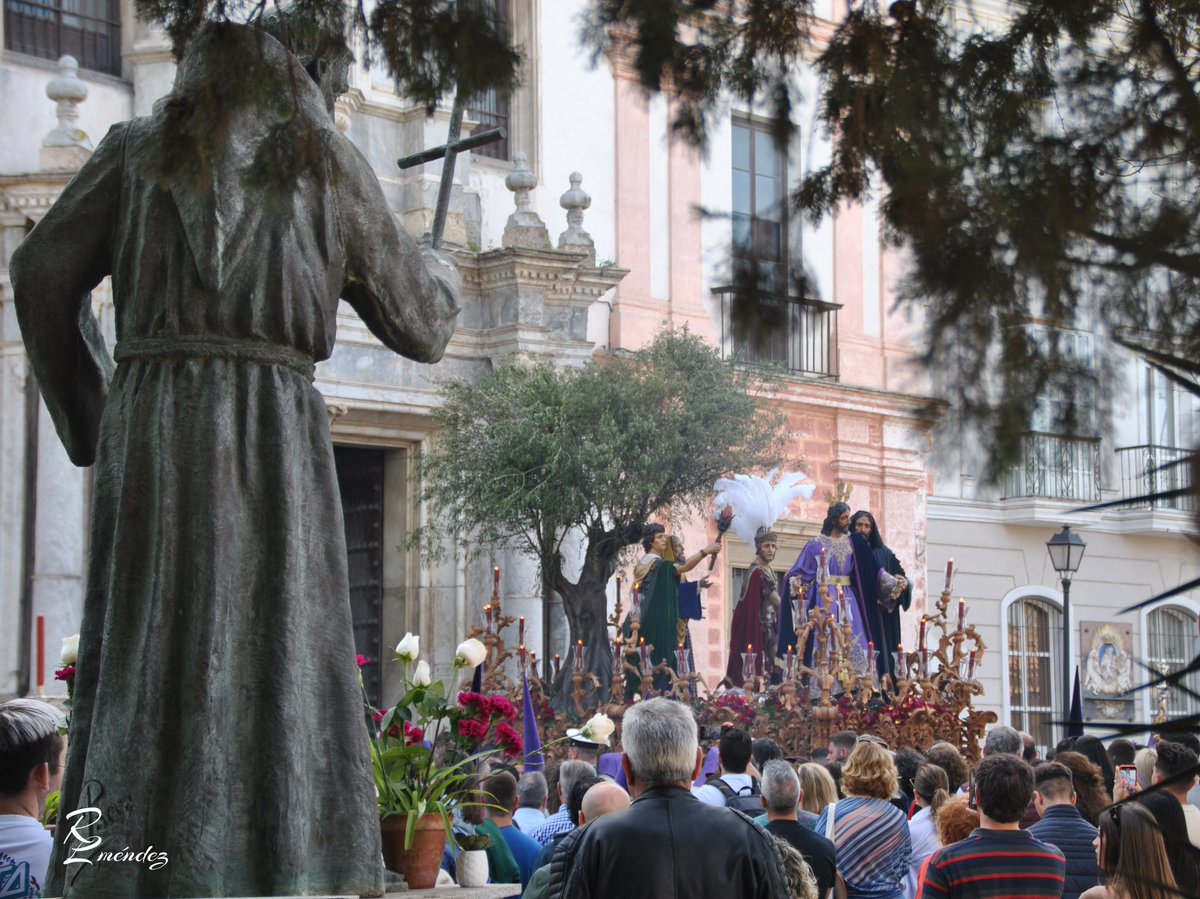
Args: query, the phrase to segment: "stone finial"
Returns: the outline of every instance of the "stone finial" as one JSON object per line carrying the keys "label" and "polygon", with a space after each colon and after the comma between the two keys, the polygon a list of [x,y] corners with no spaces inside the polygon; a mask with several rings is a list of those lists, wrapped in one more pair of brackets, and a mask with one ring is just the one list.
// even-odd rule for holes
{"label": "stone finial", "polygon": [[576,171],[569,175],[570,188],[560,198],[560,204],[567,212],[567,229],[559,235],[557,245],[560,250],[583,251],[589,253],[589,260],[594,262],[595,253],[594,242],[590,236],[582,227],[584,209],[590,208],[591,198],[581,187],[582,175]]}
{"label": "stone finial", "polygon": [[90,150],[92,146],[86,133],[78,127],[78,105],[88,97],[88,87],[78,76],[78,62],[73,56],[65,55],[58,60],[59,75],[46,86],[46,95],[57,104],[58,125],[43,140],[42,147],[80,147]]}
{"label": "stone finial", "polygon": [[91,155],[93,147],[86,133],[78,127],[78,105],[88,97],[88,87],[78,76],[78,62],[73,56],[65,55],[58,60],[59,73],[46,87],[46,95],[56,103],[57,125],[43,140],[39,154],[41,167],[45,170],[65,170],[78,169]]}
{"label": "stone finial", "polygon": [[527,165],[527,158],[524,153],[518,152],[513,155],[514,169],[505,179],[505,186],[515,193],[516,211],[508,217],[501,242],[504,247],[519,247],[535,249],[545,249],[549,244],[549,234],[545,225],[532,207],[529,192],[538,185],[536,175]]}

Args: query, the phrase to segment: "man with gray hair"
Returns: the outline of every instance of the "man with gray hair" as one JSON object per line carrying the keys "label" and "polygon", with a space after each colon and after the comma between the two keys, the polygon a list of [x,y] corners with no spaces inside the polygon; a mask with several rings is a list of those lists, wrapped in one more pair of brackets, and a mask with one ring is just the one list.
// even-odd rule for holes
{"label": "man with gray hair", "polygon": [[565,761],[560,765],[558,787],[559,798],[562,804],[558,811],[549,817],[539,826],[529,832],[529,836],[544,846],[550,843],[555,835],[572,830],[576,826],[571,820],[567,804],[573,787],[583,777],[596,775],[595,766],[583,761],[574,759]]}
{"label": "man with gray hair", "polygon": [[633,801],[628,811],[596,820],[581,832],[562,895],[576,899],[599,897],[629,899],[686,896],[690,899],[727,899],[734,896],[750,899],[785,899],[791,895],[773,837],[747,817],[731,809],[699,803],[689,789],[703,765],[694,718],[689,708],[673,700],[658,698],[636,703],[624,714],[622,740],[624,754],[622,762]]}
{"label": "man with gray hair", "polygon": [[817,884],[817,896],[823,899],[829,895],[836,883],[836,850],[831,840],[798,823],[797,811],[804,794],[797,774],[790,764],[781,760],[770,760],[762,768],[762,789],[761,802],[767,814],[766,830],[776,837],[785,841],[799,851],[811,869]]}
{"label": "man with gray hair", "polygon": [[514,814],[514,821],[520,830],[528,834],[546,821],[546,805],[548,794],[548,787],[544,774],[539,770],[523,774],[518,783],[519,807]]}
{"label": "man with gray hair", "polygon": [[65,742],[58,732],[61,716],[54,707],[35,699],[14,699],[0,705],[0,870],[6,885],[25,885],[17,896],[41,896],[47,879],[52,841],[52,837],[41,823],[48,795],[60,788],[64,762]]}
{"label": "man with gray hair", "polygon": [[984,758],[1000,754],[1008,754],[1023,756],[1024,744],[1019,731],[1007,725],[995,725],[986,736],[982,753]]}

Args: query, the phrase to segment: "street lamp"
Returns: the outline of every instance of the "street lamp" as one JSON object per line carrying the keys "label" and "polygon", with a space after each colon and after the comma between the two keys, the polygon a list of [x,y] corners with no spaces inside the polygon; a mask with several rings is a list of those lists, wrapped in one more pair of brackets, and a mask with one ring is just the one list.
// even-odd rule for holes
{"label": "street lamp", "polygon": [[1077,572],[1086,547],[1085,541],[1078,535],[1071,532],[1070,526],[1063,526],[1062,530],[1049,539],[1046,544],[1053,566],[1061,581],[1063,598],[1062,617],[1063,672],[1062,677],[1064,706],[1067,712],[1063,716],[1065,736],[1070,726],[1069,722],[1072,697],[1072,681],[1073,667],[1070,663],[1070,587],[1072,576]]}

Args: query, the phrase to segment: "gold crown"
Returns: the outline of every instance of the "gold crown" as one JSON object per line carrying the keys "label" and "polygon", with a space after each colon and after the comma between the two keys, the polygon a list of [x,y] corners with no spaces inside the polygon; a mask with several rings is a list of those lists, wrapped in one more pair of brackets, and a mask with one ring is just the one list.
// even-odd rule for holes
{"label": "gold crown", "polygon": [[824,495],[830,508],[839,503],[844,503],[849,504],[849,499],[853,489],[853,485],[840,479],[836,483],[834,492],[826,491]]}

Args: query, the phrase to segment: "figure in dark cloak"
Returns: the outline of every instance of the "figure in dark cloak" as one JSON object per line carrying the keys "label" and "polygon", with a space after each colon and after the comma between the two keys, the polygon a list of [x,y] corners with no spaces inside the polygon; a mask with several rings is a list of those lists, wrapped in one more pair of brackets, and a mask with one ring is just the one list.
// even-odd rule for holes
{"label": "figure in dark cloak", "polygon": [[[332,99],[345,85],[346,63],[318,65],[319,85],[281,44],[258,28],[226,24],[204,26],[185,49],[172,92],[149,116],[116,125],[12,258],[11,273],[20,328],[48,409],[72,462],[95,466],[90,550],[66,778],[47,895],[100,897],[378,894],[382,887],[379,830],[350,620],[344,531],[325,401],[313,385],[314,364],[332,354],[339,298],[345,298],[384,345],[419,362],[438,361],[454,329],[458,275],[451,264],[416,245],[397,225],[370,165],[332,123]],[[63,865],[81,847],[69,813],[85,807],[98,808],[101,818],[81,836],[102,838],[97,851],[165,851],[169,861],[155,870],[134,861]],[[294,167],[259,191],[248,177],[284,133],[307,135]],[[89,292],[111,274],[116,320],[115,371],[90,304]],[[270,92],[235,89],[250,77],[274,80]],[[206,167],[184,171],[164,146]]]}
{"label": "figure in dark cloak", "polygon": [[[882,646],[878,647],[890,661],[891,654],[901,642],[901,612],[910,609],[912,598],[912,587],[898,558],[884,543],[875,519],[869,511],[861,510],[852,515],[850,520],[851,532],[861,535],[871,548],[877,563],[886,573],[904,581],[904,587],[895,597],[895,605],[885,602],[880,605],[880,612],[883,640]],[[888,670],[892,670],[895,665],[889,665]]]}

